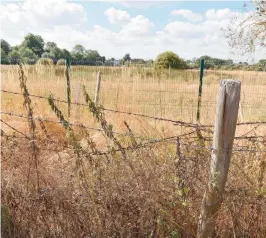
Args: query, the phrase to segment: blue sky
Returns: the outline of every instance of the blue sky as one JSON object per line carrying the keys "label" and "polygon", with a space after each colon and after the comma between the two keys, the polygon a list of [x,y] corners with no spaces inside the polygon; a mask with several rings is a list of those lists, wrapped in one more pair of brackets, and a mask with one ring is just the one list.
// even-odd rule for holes
{"label": "blue sky", "polygon": [[[91,28],[96,24],[101,25],[104,27],[108,27],[113,29],[117,29],[116,27],[109,23],[107,19],[103,17],[103,12],[110,7],[114,7],[121,10],[127,11],[133,16],[139,15],[143,15],[147,17],[152,20],[158,30],[168,23],[168,21],[170,18],[169,13],[174,9],[189,9],[196,13],[200,13],[204,14],[208,9],[221,9],[228,8],[234,11],[243,11],[243,7],[244,1],[181,1],[161,2],[157,2],[153,5],[147,6],[139,4],[136,6],[128,7],[122,3],[116,2],[101,2],[93,1],[83,2],[77,1],[83,5],[87,12],[90,20],[88,23],[88,27]],[[175,17],[174,20],[183,19],[180,17]],[[248,2],[246,3],[250,6],[253,6]],[[149,2],[147,1],[141,1],[144,2]]]}
{"label": "blue sky", "polygon": [[[81,44],[87,49],[97,50],[108,58],[121,58],[124,54],[129,53],[135,58],[154,59],[161,52],[167,50],[173,51],[185,59],[190,59],[204,55],[209,55],[215,57],[244,61],[243,56],[233,55],[221,29],[230,26],[235,15],[241,20],[247,15],[243,8],[244,1],[174,1],[170,2],[162,1],[137,1],[131,2],[125,1],[121,2],[112,0],[106,1],[78,1],[56,0],[27,0],[23,1],[2,1],[0,6],[1,36],[13,45],[19,44],[25,35],[30,32],[41,35],[45,41],[55,41],[59,47],[71,50],[75,44]],[[258,60],[263,57],[262,52],[258,51],[254,57]],[[246,1],[251,10],[253,5]]]}

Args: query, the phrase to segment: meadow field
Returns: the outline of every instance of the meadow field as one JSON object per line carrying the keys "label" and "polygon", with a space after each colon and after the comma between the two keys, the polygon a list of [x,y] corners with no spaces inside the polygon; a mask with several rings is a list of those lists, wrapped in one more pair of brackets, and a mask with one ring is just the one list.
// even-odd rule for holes
{"label": "meadow field", "polygon": [[[198,100],[199,78],[199,70],[172,70],[158,71],[152,68],[130,67],[113,67],[71,66],[69,72],[72,104],[69,116],[67,103],[58,100],[67,101],[67,84],[64,66],[45,66],[23,65],[22,70],[17,66],[1,66],[1,78],[2,100],[1,105],[2,147],[2,234],[6,237],[181,237],[196,237],[198,218],[208,174],[216,107],[217,95],[220,79],[233,79],[241,81],[241,99],[233,153],[223,205],[216,220],[214,237],[266,237],[266,102],[266,72],[211,70],[204,70],[200,123],[196,119]],[[90,98],[94,99],[97,75],[101,71],[101,84],[99,98],[99,104],[105,109],[86,102],[83,90],[83,84]],[[53,95],[54,101],[48,103],[47,97]]]}

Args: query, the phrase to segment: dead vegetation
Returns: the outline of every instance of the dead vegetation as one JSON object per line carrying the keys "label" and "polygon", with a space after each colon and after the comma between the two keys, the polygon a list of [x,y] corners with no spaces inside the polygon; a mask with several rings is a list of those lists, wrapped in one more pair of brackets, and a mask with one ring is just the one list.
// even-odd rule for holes
{"label": "dead vegetation", "polygon": [[[94,131],[83,126],[72,126],[63,105],[49,97],[49,104],[44,100],[41,105],[46,111],[50,110],[49,118],[60,120],[61,124],[37,120],[34,132],[32,123],[26,124],[27,120],[33,118],[28,114],[29,110],[21,108],[17,113],[24,111],[25,119],[3,115],[1,149],[2,161],[2,237],[150,237],[195,237],[202,198],[207,179],[211,149],[212,129],[189,124],[180,126],[175,126],[168,122],[155,122],[151,119],[141,119],[131,116],[107,116],[101,107],[96,107],[85,92],[81,96],[88,105],[82,109],[83,125],[101,129],[100,131]],[[214,237],[266,237],[266,231],[266,160],[265,124],[252,125],[238,125],[229,175],[223,205],[216,222]],[[40,108],[33,102],[33,114],[40,115]],[[16,108],[23,104],[23,100],[16,100]],[[200,128],[202,139],[196,135]],[[36,147],[32,150],[32,138]],[[7,98],[3,98],[5,107]],[[29,80],[24,86],[28,88]],[[38,162],[36,168],[35,158]],[[120,133],[116,134],[119,128]],[[34,133],[35,137],[30,137]]]}

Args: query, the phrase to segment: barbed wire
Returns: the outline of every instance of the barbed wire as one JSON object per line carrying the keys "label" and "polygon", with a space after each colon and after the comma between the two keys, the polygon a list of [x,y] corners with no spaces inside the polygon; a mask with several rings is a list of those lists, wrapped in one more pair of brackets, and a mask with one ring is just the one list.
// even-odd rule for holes
{"label": "barbed wire", "polygon": [[[103,132],[104,130],[100,128],[95,128],[86,126],[80,123],[77,123],[69,122],[69,125],[72,126],[83,128],[87,129],[92,130]],[[42,117],[32,117],[34,118],[29,118],[34,120],[41,121],[51,123],[62,124],[62,122],[60,121],[56,121],[52,120]],[[28,117],[21,114],[17,114],[10,112],[6,112],[0,111],[0,113],[6,115],[16,117],[27,119],[28,119]],[[122,135],[127,135],[129,134],[125,134],[118,132],[114,132],[115,134]]]}
{"label": "barbed wire", "polygon": [[0,120],[0,121],[13,130],[18,133],[24,136],[25,138],[30,139],[27,135],[21,132],[12,126],[7,123],[1,119]]}
{"label": "barbed wire", "polygon": [[[173,136],[160,139],[154,139],[138,145],[134,146],[124,147],[121,149],[115,149],[106,151],[94,152],[87,153],[90,155],[98,155],[98,156],[111,154],[117,152],[122,152],[122,150],[129,151],[148,147],[154,144],[162,143],[164,142],[171,143],[172,140],[176,140],[178,138],[190,135],[196,132],[194,131],[187,133],[177,136]],[[232,152],[245,152],[262,153],[266,153],[266,150],[262,150],[248,149],[244,147],[243,148],[237,147],[222,149],[216,149],[212,147],[203,146],[197,145],[196,146],[186,143],[182,143],[181,141],[180,145],[187,146],[191,148],[198,149],[204,149],[214,153],[228,151],[232,149]],[[8,136],[8,137],[20,139],[25,139],[30,140],[30,138],[26,136],[22,137],[18,137],[13,135],[14,136]],[[50,149],[38,148],[41,150],[47,150],[51,151],[60,152],[60,150]],[[64,145],[63,149],[73,149],[73,147],[65,146]],[[56,142],[50,139],[45,139],[52,142]],[[176,144],[176,141],[172,142],[172,143]]]}
{"label": "barbed wire", "polygon": [[[193,130],[189,132],[179,135],[175,135],[173,136],[160,139],[151,139],[150,141],[146,142],[143,144],[137,145],[133,147],[124,148],[122,149],[128,150],[126,149],[132,150],[130,149],[136,148],[135,149],[144,147],[150,144],[156,143],[160,143],[164,141],[168,141],[171,142],[171,140],[175,140],[173,143],[176,144],[176,139],[190,135],[191,135],[197,132],[197,130]],[[186,145],[191,147],[192,148],[198,148],[196,149],[202,148],[216,152],[224,151],[228,151],[232,149],[232,151],[243,152],[266,152],[266,150],[260,150],[248,149],[247,149],[246,145],[241,148],[234,148],[218,149],[211,147],[202,146],[200,145],[194,146],[191,144],[192,142],[188,143],[190,144],[181,143],[182,145]],[[18,133],[23,135],[23,136],[28,139],[30,138],[26,135],[2,120],[3,119],[0,119],[2,123],[3,123]],[[266,137],[260,136],[256,136],[246,137],[240,136],[242,137],[237,137],[234,139],[241,139],[241,140],[245,139],[266,138]],[[47,122],[58,123],[62,123],[59,121],[55,121],[37,118],[33,118],[34,120],[49,121]],[[84,125],[70,123],[70,125],[85,127]],[[15,114],[15,116],[21,117],[23,118],[27,118],[26,116],[20,115]],[[11,113],[0,112],[2,113],[0,114],[5,114],[10,115]],[[113,152],[119,151],[123,151],[120,149]],[[202,137],[202,139],[206,139],[206,137]],[[120,134],[125,135],[125,134],[120,133]],[[194,137],[197,138],[198,140],[198,137]]]}
{"label": "barbed wire", "polygon": [[[94,128],[86,126],[80,123],[77,123],[69,122],[69,125],[92,130],[104,132],[104,130],[100,128]],[[60,124],[63,122],[51,120],[43,117],[32,117],[34,118],[29,118],[31,119],[44,122]],[[0,111],[0,114],[2,114],[10,116],[17,117],[25,119],[28,119],[28,117],[21,114],[17,114],[9,112],[6,112]],[[195,133],[197,132],[197,130],[193,130],[193,133],[192,132],[183,134],[184,135],[177,135],[170,137],[172,138],[181,137]],[[113,133],[122,136],[132,136],[131,134],[127,133],[123,133],[114,131]],[[149,138],[143,137],[134,135],[135,138],[144,140],[145,139],[151,139]],[[2,119],[1,120],[3,123]]]}
{"label": "barbed wire", "polygon": [[185,143],[180,143],[181,145],[185,145],[191,147],[189,148],[202,149],[207,149],[207,150],[215,153],[220,152],[225,152],[223,151],[227,152],[231,150],[233,151],[231,152],[254,152],[265,153],[266,151],[266,150],[262,150],[248,149],[244,146],[242,148],[238,147],[227,148],[223,149],[218,149],[211,146],[211,147],[204,146],[200,145],[195,145],[195,146],[191,144]]}
{"label": "barbed wire", "polygon": [[[203,125],[194,123],[190,123],[182,121],[169,119],[161,117],[155,117],[138,113],[123,111],[113,109],[103,108],[105,107],[101,108],[105,111],[116,113],[126,114],[129,115],[142,117],[155,120],[173,123],[174,125],[187,127],[202,128],[208,128],[215,127],[212,125]],[[266,124],[266,121],[257,121],[253,122],[247,122],[237,123],[238,126],[245,125],[264,124]],[[1,92],[17,95],[22,95],[23,97],[23,94],[18,92],[13,92],[1,89]],[[41,99],[43,99],[47,100],[47,97],[43,96],[36,95],[32,94],[29,94],[29,96]],[[88,105],[84,103],[71,102],[71,104],[76,105],[82,106],[86,106],[87,107]],[[54,101],[67,104],[67,101],[60,99],[54,99]]]}
{"label": "barbed wire", "polygon": [[[176,125],[180,125],[188,127],[213,127],[213,125],[203,125],[192,123],[188,123],[183,121],[173,120],[165,118],[159,117],[155,117],[137,113],[122,111],[113,109],[103,108],[101,108],[105,111],[116,113],[118,113],[130,115],[142,117],[146,118],[151,119],[168,122],[174,123]],[[1,92],[17,95],[24,95],[21,93],[17,92],[13,92],[5,90],[1,90]],[[29,96],[34,97],[41,99],[47,99],[47,97],[37,95],[29,94]],[[85,106],[87,107],[88,105],[84,103],[81,103],[71,102],[71,104],[76,105]],[[54,99],[54,101],[67,104],[67,101],[59,99]]]}
{"label": "barbed wire", "polygon": [[[175,139],[175,141],[178,136],[179,138],[183,137],[196,133],[196,130],[191,130],[193,131],[176,136],[172,136],[160,139],[153,139],[144,143],[132,146],[126,147],[121,148],[123,149],[114,149],[110,151],[105,151],[97,153],[93,152],[88,154],[95,155],[103,155],[110,154],[116,152],[121,152],[124,150],[133,150],[137,149],[144,148],[150,145],[164,142]],[[4,122],[1,118],[1,121],[16,132],[23,135],[25,139],[31,140],[30,139],[27,135],[26,135],[15,128],[11,126],[8,123]],[[21,137],[12,136],[12,137],[21,139]],[[45,138],[48,140],[52,142],[54,142],[53,140]],[[65,148],[74,149],[71,147],[63,147]]]}

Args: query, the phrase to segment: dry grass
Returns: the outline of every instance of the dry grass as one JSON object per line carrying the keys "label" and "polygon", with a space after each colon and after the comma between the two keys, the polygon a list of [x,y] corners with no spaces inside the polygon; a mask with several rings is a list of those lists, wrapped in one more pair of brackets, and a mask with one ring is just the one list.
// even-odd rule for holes
{"label": "dry grass", "polygon": [[[9,136],[2,136],[2,237],[173,237],[195,237],[201,200],[206,182],[209,164],[211,142],[206,140],[203,147],[199,147],[199,142],[194,134],[180,138],[182,159],[178,158],[175,140],[152,144],[144,148],[126,151],[126,160],[119,152],[106,155],[78,155],[67,139],[65,130],[57,124],[45,123],[45,132],[37,122],[36,130],[38,153],[38,165],[40,189],[36,190],[37,177],[31,162],[32,152],[28,140],[10,136],[12,130],[2,123],[2,128]],[[84,103],[82,91],[77,85],[85,84],[92,97],[94,93],[96,73],[100,69],[103,73],[102,89],[100,99],[105,107],[159,116],[190,122],[195,122],[198,84],[197,85],[198,72],[173,72],[170,78],[166,71],[159,76],[147,69],[73,67],[70,75],[72,86],[72,100]],[[254,130],[254,126],[238,126],[236,136],[264,136],[256,139],[235,140],[235,147],[246,151],[234,151],[223,205],[216,222],[215,237],[266,237],[265,160],[266,156],[265,127],[261,125]],[[265,91],[266,86],[265,73],[247,72],[217,72],[208,72],[204,77],[202,123],[213,124],[218,82],[222,74],[228,73],[227,77],[239,78],[242,82],[242,104],[244,121],[265,119]],[[176,126],[166,122],[161,122],[120,114],[106,113],[107,122],[113,125],[115,131],[127,132],[124,121],[128,122],[138,144],[143,144],[147,139],[177,136],[194,129]],[[28,77],[27,86],[30,94],[47,95],[51,92],[57,98],[66,99],[66,84],[62,68],[34,68],[30,66],[25,70]],[[102,133],[73,127],[78,142],[87,154],[93,150],[106,151],[113,142]],[[88,107],[73,107],[69,120],[83,123],[91,127],[99,127]],[[10,111],[27,115],[22,105],[23,100],[21,96],[2,94],[2,111]],[[17,71],[10,66],[4,69],[2,75],[2,89],[12,91],[20,91]],[[35,116],[43,116],[56,121],[56,117],[46,101],[32,98]],[[2,115],[1,119],[27,135],[29,130],[25,120]],[[124,147],[133,146],[130,136],[115,135],[117,139]],[[59,108],[67,115],[67,105],[58,103]],[[213,136],[209,130],[201,132],[207,138]],[[91,140],[96,144],[95,148],[91,148]],[[181,177],[185,183],[182,188],[180,184]]]}

